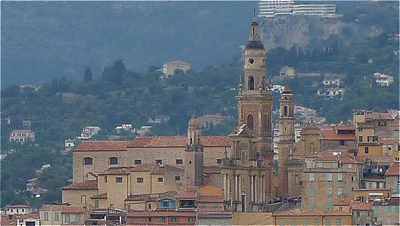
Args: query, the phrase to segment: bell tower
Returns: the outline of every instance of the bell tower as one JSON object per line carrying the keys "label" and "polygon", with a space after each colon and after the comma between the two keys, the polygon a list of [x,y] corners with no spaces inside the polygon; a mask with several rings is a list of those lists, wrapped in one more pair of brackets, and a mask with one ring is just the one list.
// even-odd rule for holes
{"label": "bell tower", "polygon": [[272,110],[273,100],[271,91],[268,89],[266,79],[266,51],[262,43],[260,28],[257,22],[253,21],[250,27],[250,32],[249,39],[243,53],[243,72],[238,97],[238,124],[236,128],[229,136],[232,142],[232,149],[229,157],[225,158],[221,167],[221,171],[224,181],[224,193],[225,207],[234,211],[245,212],[262,211],[266,204],[272,200],[271,190],[273,153],[272,148]]}
{"label": "bell tower", "polygon": [[201,129],[199,123],[197,119],[190,119],[188,127],[187,144],[185,150],[184,170],[185,190],[191,190],[195,189],[202,184],[203,170],[203,147],[200,143]]}
{"label": "bell tower", "polygon": [[279,178],[280,184],[279,189],[282,197],[288,197],[288,167],[287,162],[291,159],[294,148],[295,136],[294,125],[295,121],[294,114],[294,96],[291,90],[286,86],[281,95],[280,102],[279,134],[278,148],[279,152]]}
{"label": "bell tower", "polygon": [[267,89],[266,74],[266,51],[262,43],[260,29],[257,22],[253,21],[251,24],[249,39],[244,50],[244,65],[243,84],[241,84],[240,92],[238,98],[238,106],[239,114],[238,126],[246,124],[250,134],[258,139],[255,145],[256,151],[264,157],[268,155],[272,156],[272,112],[273,100],[271,92]]}

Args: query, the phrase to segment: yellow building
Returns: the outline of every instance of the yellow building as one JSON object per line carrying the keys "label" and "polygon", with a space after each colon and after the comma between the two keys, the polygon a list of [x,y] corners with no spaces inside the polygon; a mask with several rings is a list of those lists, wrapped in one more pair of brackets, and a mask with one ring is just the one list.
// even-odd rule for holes
{"label": "yellow building", "polygon": [[357,111],[353,113],[353,122],[356,126],[356,137],[358,148],[358,157],[364,161],[369,160],[381,164],[389,165],[392,162],[399,156],[399,137],[398,139],[399,132],[399,113],[383,112]]}
{"label": "yellow building", "polygon": [[295,210],[277,212],[271,213],[234,213],[232,221],[233,225],[272,225],[277,226],[306,225],[311,225],[316,226],[327,225],[352,225],[352,215],[350,211],[336,211],[332,212],[314,211],[303,211],[299,209],[293,209]]}

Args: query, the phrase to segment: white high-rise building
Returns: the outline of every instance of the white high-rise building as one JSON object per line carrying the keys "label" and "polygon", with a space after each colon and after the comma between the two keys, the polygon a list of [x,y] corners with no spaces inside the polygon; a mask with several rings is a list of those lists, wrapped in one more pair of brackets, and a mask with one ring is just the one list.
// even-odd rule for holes
{"label": "white high-rise building", "polygon": [[259,5],[259,17],[272,18],[276,16],[299,15],[315,16],[328,17],[336,17],[336,4],[298,4],[293,0],[260,0]]}

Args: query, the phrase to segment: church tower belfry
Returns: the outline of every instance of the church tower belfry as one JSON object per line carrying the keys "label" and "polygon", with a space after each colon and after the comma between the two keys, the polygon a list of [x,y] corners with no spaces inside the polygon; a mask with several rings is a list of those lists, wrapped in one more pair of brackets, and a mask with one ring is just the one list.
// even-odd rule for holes
{"label": "church tower belfry", "polygon": [[295,137],[295,130],[294,125],[295,121],[294,114],[294,95],[292,91],[286,86],[281,95],[280,102],[279,132],[278,151],[279,149],[279,179],[280,183],[279,187],[280,193],[282,197],[288,197],[288,162],[292,157],[292,153],[294,149]]}
{"label": "church tower belfry", "polygon": [[273,101],[271,92],[267,89],[266,74],[266,51],[261,40],[261,34],[258,22],[252,21],[249,39],[244,50],[244,61],[243,84],[241,86],[241,91],[238,97],[238,105],[239,115],[238,126],[246,124],[249,131],[252,135],[258,138],[256,145],[256,149],[264,156],[268,155],[272,155],[272,111]]}
{"label": "church tower belfry", "polygon": [[243,73],[240,86],[240,91],[237,97],[238,103],[238,124],[236,128],[229,136],[232,142],[232,149],[229,156],[224,159],[221,169],[221,173],[224,180],[224,198],[227,208],[233,211],[245,212],[254,211],[262,211],[265,206],[272,199],[271,194],[272,170],[273,155],[272,146],[272,112],[273,100],[271,91],[268,89],[266,79],[266,51],[262,43],[260,27],[256,21],[253,21],[250,26],[249,39],[243,53]]}
{"label": "church tower belfry", "polygon": [[200,125],[198,119],[190,119],[188,127],[187,144],[185,149],[184,172],[185,190],[191,190],[195,189],[202,184],[203,170],[203,147],[200,142],[201,130]]}

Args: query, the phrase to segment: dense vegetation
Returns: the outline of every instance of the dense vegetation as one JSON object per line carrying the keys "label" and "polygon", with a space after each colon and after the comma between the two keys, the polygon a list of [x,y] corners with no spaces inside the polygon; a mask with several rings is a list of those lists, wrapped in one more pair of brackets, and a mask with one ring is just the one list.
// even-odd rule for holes
{"label": "dense vegetation", "polygon": [[[165,115],[170,117],[169,121],[154,128],[155,135],[185,134],[188,119],[193,116],[211,113],[221,113],[236,119],[236,96],[242,68],[237,41],[232,41],[226,52],[204,50],[197,54],[212,60],[224,55],[225,59],[230,59],[231,63],[222,64],[219,62],[200,70],[196,68],[188,74],[178,73],[170,79],[161,79],[161,73],[156,70],[159,66],[149,66],[147,70],[138,70],[127,63],[129,56],[119,61],[112,53],[105,61],[116,60],[112,63],[105,63],[101,59],[95,64],[105,66],[102,70],[88,67],[70,77],[57,76],[49,82],[42,83],[40,89],[11,85],[1,90],[1,134],[1,154],[8,154],[1,162],[1,205],[26,202],[38,205],[42,203],[60,200],[60,188],[66,185],[72,173],[71,164],[71,155],[62,153],[64,139],[78,136],[83,126],[100,126],[102,130],[101,137],[111,134],[114,127],[122,123],[132,123],[136,128],[145,125],[150,117]],[[398,25],[393,30],[393,18],[381,17],[375,18],[374,14],[364,14],[368,7],[344,8],[344,21],[352,21],[356,19],[365,26],[376,26],[383,30],[379,35],[369,37],[355,38],[352,28],[343,34],[330,37],[321,44],[306,48],[294,46],[288,49],[280,48],[271,49],[268,53],[267,67],[269,76],[276,76],[284,65],[294,66],[298,72],[338,73],[344,75],[344,86],[346,90],[343,99],[329,99],[317,97],[316,92],[320,85],[321,80],[298,78],[279,82],[286,83],[296,92],[296,103],[316,109],[331,122],[350,119],[352,109],[359,108],[378,110],[397,108],[399,95],[398,47],[399,41],[394,37],[394,33],[398,33]],[[36,144],[17,145],[8,143],[8,136],[12,129],[21,128],[21,120],[31,120],[37,139]],[[24,191],[27,180],[36,176],[40,177],[40,184],[50,191],[39,198],[34,198]],[[372,77],[373,72],[382,72],[395,76],[395,84],[388,88],[379,88],[374,85]],[[236,121],[229,120],[225,125],[209,129],[206,134],[228,134]],[[247,24],[243,23],[246,28],[241,32],[241,36],[224,35],[224,40],[235,36],[242,43],[246,38]],[[147,51],[141,50],[137,52],[143,56],[141,63],[150,61]],[[44,171],[38,176],[36,172],[43,164],[51,164],[50,168]],[[29,70],[24,67],[12,67],[16,70]],[[3,123],[10,116],[11,124]],[[49,65],[39,64],[38,68],[45,68]],[[88,60],[78,63],[85,66]],[[39,77],[43,78],[48,76],[40,73]],[[236,32],[229,30],[228,35]],[[125,40],[124,45],[129,46]],[[389,12],[385,10],[381,14]]]}

